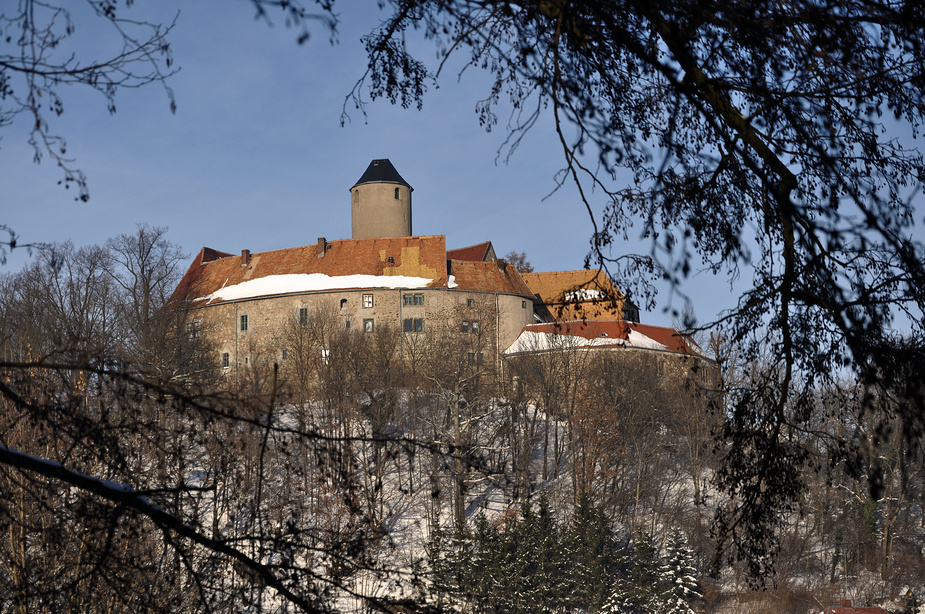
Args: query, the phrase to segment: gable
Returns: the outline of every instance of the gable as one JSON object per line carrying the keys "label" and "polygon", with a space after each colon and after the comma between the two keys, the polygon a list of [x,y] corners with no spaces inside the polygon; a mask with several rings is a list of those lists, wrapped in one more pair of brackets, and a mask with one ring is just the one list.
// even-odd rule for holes
{"label": "gable", "polygon": [[447,259],[451,260],[470,261],[493,261],[497,260],[496,254],[490,241],[462,248],[451,249],[447,251]]}
{"label": "gable", "polygon": [[638,320],[638,310],[612,282],[604,271],[597,269],[521,274],[524,280],[537,297],[541,303],[540,314],[544,319],[556,321],[585,320]]}

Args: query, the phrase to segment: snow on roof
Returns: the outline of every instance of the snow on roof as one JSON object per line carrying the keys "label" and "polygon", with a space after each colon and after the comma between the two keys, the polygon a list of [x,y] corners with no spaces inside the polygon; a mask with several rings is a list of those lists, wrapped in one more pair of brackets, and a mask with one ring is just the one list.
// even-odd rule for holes
{"label": "snow on roof", "polygon": [[667,346],[645,335],[634,329],[630,329],[628,332],[628,340],[627,345],[631,347],[642,347],[650,349],[667,350]]}
{"label": "snow on roof", "polygon": [[314,272],[313,274],[293,274],[271,275],[222,288],[211,294],[195,299],[198,301],[227,300],[236,300],[271,295],[343,289],[376,288],[426,288],[433,280],[425,277],[364,275],[360,274],[339,276],[331,276]]}
{"label": "snow on roof", "polygon": [[568,348],[611,346],[624,346],[628,343],[620,338],[603,337],[592,339],[586,339],[571,335],[527,331],[523,331],[509,348],[503,354],[514,354],[518,353],[570,349]]}
{"label": "snow on roof", "polygon": [[673,329],[648,325],[643,325],[626,321],[574,321],[546,324],[526,325],[516,340],[504,353],[508,355],[517,353],[593,347],[616,347],[635,348],[703,355],[690,345]]}

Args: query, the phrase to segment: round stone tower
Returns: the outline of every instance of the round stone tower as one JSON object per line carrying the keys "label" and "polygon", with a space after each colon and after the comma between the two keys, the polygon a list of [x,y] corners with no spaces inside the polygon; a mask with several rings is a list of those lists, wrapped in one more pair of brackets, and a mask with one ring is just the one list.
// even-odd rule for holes
{"label": "round stone tower", "polygon": [[362,176],[351,189],[352,215],[352,235],[353,239],[412,236],[411,197],[412,188],[399,174],[388,159],[378,159],[372,161]]}

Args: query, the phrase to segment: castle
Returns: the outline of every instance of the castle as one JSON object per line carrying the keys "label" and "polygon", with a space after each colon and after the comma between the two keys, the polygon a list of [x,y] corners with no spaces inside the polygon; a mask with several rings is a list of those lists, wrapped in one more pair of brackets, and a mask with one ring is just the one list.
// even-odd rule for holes
{"label": "castle", "polygon": [[264,252],[231,254],[204,247],[196,256],[173,295],[172,303],[190,308],[189,336],[209,335],[223,372],[236,375],[259,355],[283,363],[289,355],[285,332],[292,325],[304,325],[321,315],[341,329],[369,335],[385,329],[400,332],[403,348],[411,347],[416,337],[448,330],[480,338],[478,352],[469,352],[469,360],[496,363],[500,357],[550,350],[550,338],[566,338],[586,348],[636,349],[699,357],[699,349],[672,329],[639,324],[638,308],[600,271],[563,271],[547,273],[521,273],[514,266],[497,257],[491,242],[449,250],[444,235],[416,236],[412,233],[412,188],[387,159],[373,160],[351,190],[352,238],[330,241],[322,237],[311,245]]}

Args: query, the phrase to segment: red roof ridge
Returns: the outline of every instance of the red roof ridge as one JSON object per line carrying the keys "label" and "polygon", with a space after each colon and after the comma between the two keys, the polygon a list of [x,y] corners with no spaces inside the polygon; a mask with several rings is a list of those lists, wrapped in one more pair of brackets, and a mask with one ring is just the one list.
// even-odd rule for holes
{"label": "red roof ridge", "polygon": [[447,250],[447,260],[473,261],[485,261],[490,252],[493,248],[491,241],[486,241],[481,243],[469,246]]}

